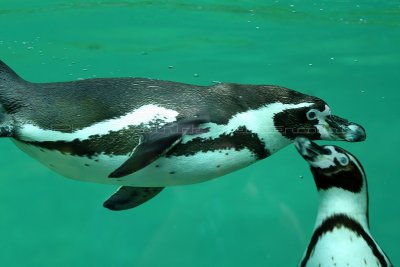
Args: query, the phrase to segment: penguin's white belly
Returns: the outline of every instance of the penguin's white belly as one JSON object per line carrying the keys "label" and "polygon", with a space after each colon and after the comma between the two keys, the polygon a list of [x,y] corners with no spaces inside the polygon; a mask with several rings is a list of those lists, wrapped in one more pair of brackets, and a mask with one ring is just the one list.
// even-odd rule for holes
{"label": "penguin's white belly", "polygon": [[165,186],[191,184],[205,181],[231,172],[247,166],[255,162],[256,158],[252,152],[247,149],[243,149],[239,151],[232,149],[228,149],[215,151],[201,152],[188,156],[180,156],[162,157],[146,167],[130,175],[118,179],[112,178],[108,178],[108,175],[124,163],[129,157],[128,155],[124,156],[109,156],[104,154],[90,158],[68,155],[55,150],[51,150],[40,148],[14,140],[14,143],[22,150],[51,169],[64,176],[69,178],[91,182],[141,187]]}
{"label": "penguin's white belly", "polygon": [[346,228],[342,227],[343,228],[335,228],[332,232],[328,232],[320,237],[312,253],[308,262],[307,267],[348,267],[371,266],[375,267],[377,266],[381,266],[378,260],[375,256],[365,240],[354,232]]}

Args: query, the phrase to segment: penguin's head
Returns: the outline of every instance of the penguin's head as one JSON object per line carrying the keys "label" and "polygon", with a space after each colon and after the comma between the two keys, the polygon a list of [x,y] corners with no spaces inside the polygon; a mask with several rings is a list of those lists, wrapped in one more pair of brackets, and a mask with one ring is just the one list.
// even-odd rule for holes
{"label": "penguin's head", "polygon": [[341,140],[351,142],[365,141],[366,135],[364,128],[360,125],[349,121],[338,116],[332,115],[330,107],[323,101],[313,97],[307,101],[312,103],[311,105],[283,110],[274,116],[274,123],[276,127],[284,137],[293,140],[299,136],[305,136],[313,140]]}
{"label": "penguin's head", "polygon": [[351,153],[339,147],[327,145],[328,146],[320,146],[304,137],[298,137],[295,141],[295,146],[302,157],[306,160],[310,167],[318,190],[327,190],[331,188],[338,188],[355,193],[359,193],[366,184],[365,173],[361,164]]}

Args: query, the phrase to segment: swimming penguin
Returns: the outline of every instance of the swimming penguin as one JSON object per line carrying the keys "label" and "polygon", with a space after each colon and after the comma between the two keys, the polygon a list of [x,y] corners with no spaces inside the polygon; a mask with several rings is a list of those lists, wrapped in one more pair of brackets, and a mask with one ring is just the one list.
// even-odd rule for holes
{"label": "swimming penguin", "polygon": [[190,184],[206,181],[242,168],[267,157],[289,144],[299,135],[306,135],[313,139],[360,141],[365,139],[365,131],[361,126],[333,115],[328,105],[320,99],[278,86],[230,84],[220,84],[212,86],[199,86],[167,81],[138,78],[100,78],[67,82],[45,83],[31,83],[22,79],[4,63],[0,61],[0,136],[10,137],[19,148],[51,169],[66,177],[86,181],[119,185],[123,186],[103,204],[114,211],[135,207],[155,196],[166,186]]}
{"label": "swimming penguin", "polygon": [[314,231],[307,249],[299,265],[301,267],[336,266],[347,266],[351,267],[368,266],[375,266],[384,267],[393,266],[388,258],[372,237],[369,228],[368,205],[368,195],[366,175],[361,164],[353,155],[341,148],[334,146],[319,146],[305,137],[297,137],[295,143],[296,148],[310,166],[319,194],[319,206]]}

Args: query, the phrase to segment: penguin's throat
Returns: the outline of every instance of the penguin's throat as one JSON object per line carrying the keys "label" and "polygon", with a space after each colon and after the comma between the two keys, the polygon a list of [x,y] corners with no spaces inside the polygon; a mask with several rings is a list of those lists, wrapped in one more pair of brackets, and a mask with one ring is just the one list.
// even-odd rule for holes
{"label": "penguin's throat", "polygon": [[321,224],[324,220],[335,215],[343,214],[356,220],[362,225],[368,227],[368,204],[367,195],[364,189],[358,193],[354,193],[338,188],[332,188],[327,190],[320,190],[320,199],[319,203],[317,219],[316,223],[317,225]]}

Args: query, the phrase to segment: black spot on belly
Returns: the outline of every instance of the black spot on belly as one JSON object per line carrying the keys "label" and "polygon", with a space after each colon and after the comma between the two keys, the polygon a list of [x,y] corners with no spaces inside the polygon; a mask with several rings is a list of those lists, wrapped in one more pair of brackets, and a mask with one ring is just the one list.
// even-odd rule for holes
{"label": "black spot on belly", "polygon": [[176,173],[174,172],[176,171],[172,171],[168,173],[171,174],[171,175]]}
{"label": "black spot on belly", "polygon": [[[215,151],[227,149],[233,149],[237,151],[247,148],[256,155],[257,159],[262,159],[267,157],[271,154],[265,149],[265,143],[260,140],[257,134],[249,131],[246,127],[242,126],[234,131],[228,134],[221,134],[218,138],[214,139],[203,139],[199,137],[195,138],[189,142],[179,145],[174,149],[169,152],[168,155],[180,156],[183,155],[188,156],[196,154],[200,151],[205,152],[211,151]],[[228,156],[228,153],[224,154]]]}
{"label": "black spot on belly", "polygon": [[86,164],[83,165],[89,167],[90,165],[86,163]]}
{"label": "black spot on belly", "polygon": [[157,164],[156,166],[155,164],[155,168],[159,168],[161,166]]}
{"label": "black spot on belly", "polygon": [[220,165],[215,166],[218,168],[220,168]]}

